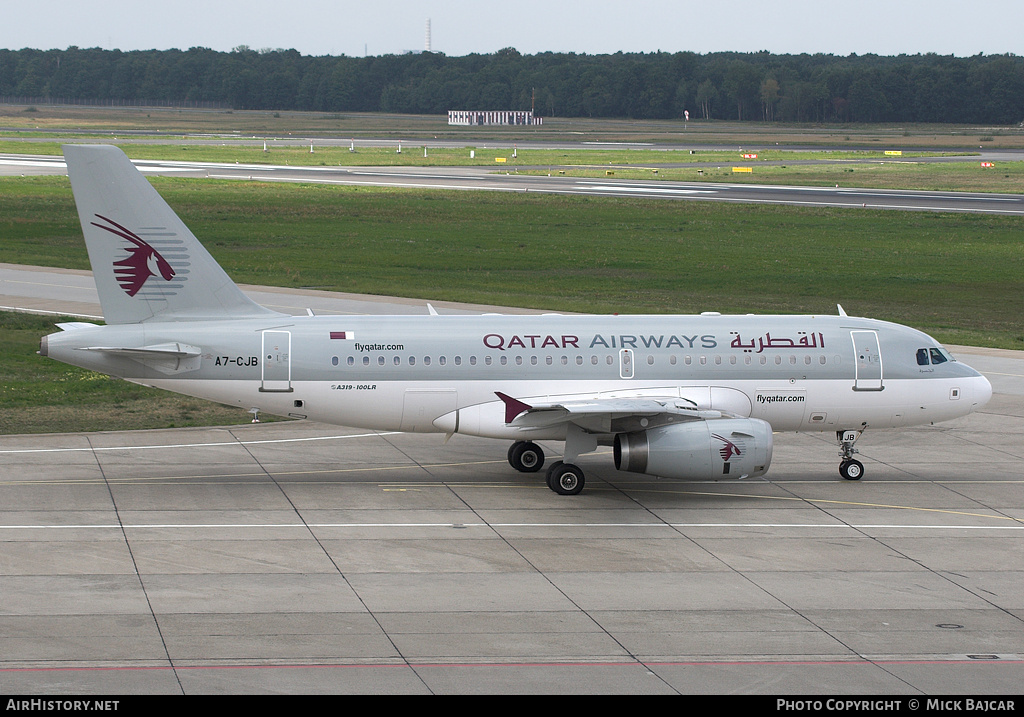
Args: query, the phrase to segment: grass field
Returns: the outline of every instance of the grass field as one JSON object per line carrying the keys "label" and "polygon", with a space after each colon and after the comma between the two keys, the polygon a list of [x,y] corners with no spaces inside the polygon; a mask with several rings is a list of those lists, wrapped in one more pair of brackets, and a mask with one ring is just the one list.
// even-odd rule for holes
{"label": "grass field", "polygon": [[[154,184],[237,282],[573,311],[687,313],[714,310],[729,312],[833,313],[837,302],[853,313],[914,325],[948,342],[1024,348],[1024,328],[1012,306],[1024,306],[1024,218],[981,215],[897,212],[601,198],[275,184],[248,182],[155,178]],[[0,179],[0,262],[89,268],[66,178]]]}
{"label": "grass field", "polygon": [[160,136],[186,135],[331,137],[350,138],[372,137],[401,139],[430,138],[459,141],[469,145],[498,141],[553,140],[733,145],[770,144],[812,146],[877,146],[899,149],[920,148],[975,148],[981,143],[990,148],[1024,148],[1024,129],[1016,126],[990,126],[915,124],[886,125],[872,124],[789,124],[756,122],[604,119],[545,117],[541,126],[449,127],[446,115],[425,115],[209,110],[104,107],[0,105],[0,126],[19,136],[37,136],[59,130],[67,135],[79,132]]}

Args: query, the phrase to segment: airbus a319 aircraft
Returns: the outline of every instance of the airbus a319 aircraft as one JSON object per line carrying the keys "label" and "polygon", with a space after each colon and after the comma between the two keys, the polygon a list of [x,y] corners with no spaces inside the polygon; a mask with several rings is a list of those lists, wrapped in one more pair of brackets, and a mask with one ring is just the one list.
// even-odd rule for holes
{"label": "airbus a319 aircraft", "polygon": [[839,473],[848,480],[860,479],[864,469],[853,445],[864,431],[932,423],[962,416],[986,404],[992,393],[988,380],[920,331],[893,323],[839,315],[672,315],[290,316],[259,306],[245,296],[124,154],[113,146],[68,145],[64,153],[106,324],[67,323],[41,341],[41,355],[134,382],[253,410],[372,430],[461,434],[511,440],[507,461],[519,472],[537,472],[546,460],[538,441],[565,441],[563,456],[546,470],[547,485],[558,494],[573,495],[584,489],[585,473],[576,463],[579,456],[610,444],[616,469],[672,479],[706,480],[763,476],[770,468],[774,431],[835,432],[840,449]]}

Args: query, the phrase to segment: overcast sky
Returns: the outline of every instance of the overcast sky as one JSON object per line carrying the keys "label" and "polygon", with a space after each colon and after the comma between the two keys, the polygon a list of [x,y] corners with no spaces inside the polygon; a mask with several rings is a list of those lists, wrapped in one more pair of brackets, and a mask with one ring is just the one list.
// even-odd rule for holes
{"label": "overcast sky", "polygon": [[380,55],[424,50],[428,17],[431,24],[431,50],[453,56],[493,52],[510,45],[525,55],[548,51],[605,54],[617,52],[691,51],[699,53],[766,50],[778,54],[821,53],[840,55],[872,53],[886,55],[927,53],[962,56],[1009,53],[1024,56],[1024,0],[732,0],[582,0],[576,3],[562,0],[361,0],[166,0],[157,3],[138,0],[4,0],[0,32],[0,48],[65,49],[70,46],[128,50],[206,47],[225,52],[237,46],[295,49],[306,55]]}

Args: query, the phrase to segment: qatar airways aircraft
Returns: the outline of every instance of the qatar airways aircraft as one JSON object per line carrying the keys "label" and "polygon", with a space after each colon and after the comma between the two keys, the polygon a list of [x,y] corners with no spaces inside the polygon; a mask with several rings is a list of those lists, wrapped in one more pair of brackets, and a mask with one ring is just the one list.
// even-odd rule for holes
{"label": "qatar airways aircraft", "polygon": [[290,316],[261,307],[244,295],[129,160],[115,146],[65,146],[64,154],[107,325],[74,322],[41,340],[41,355],[138,383],[258,411],[374,430],[461,434],[511,440],[508,461],[519,472],[539,472],[546,459],[536,441],[565,441],[564,456],[545,471],[549,488],[562,495],[579,494],[586,480],[576,458],[611,444],[616,469],[668,478],[705,480],[762,476],[770,467],[774,431],[835,432],[840,448],[840,475],[854,481],[864,474],[853,445],[864,431],[932,423],[963,416],[987,403],[992,387],[983,375],[954,359],[933,338],[906,326],[845,315],[717,315],[371,316]]}

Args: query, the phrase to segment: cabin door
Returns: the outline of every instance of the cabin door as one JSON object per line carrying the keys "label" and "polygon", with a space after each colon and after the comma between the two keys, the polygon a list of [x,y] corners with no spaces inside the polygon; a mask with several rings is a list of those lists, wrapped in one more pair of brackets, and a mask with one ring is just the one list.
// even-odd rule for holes
{"label": "cabin door", "polygon": [[854,363],[855,367],[854,390],[861,391],[883,391],[883,368],[877,331],[866,330],[850,331],[854,350]]}
{"label": "cabin door", "polygon": [[267,330],[262,332],[262,354],[261,358],[262,374],[261,392],[289,392],[293,390],[291,386],[291,335],[289,331]]}

